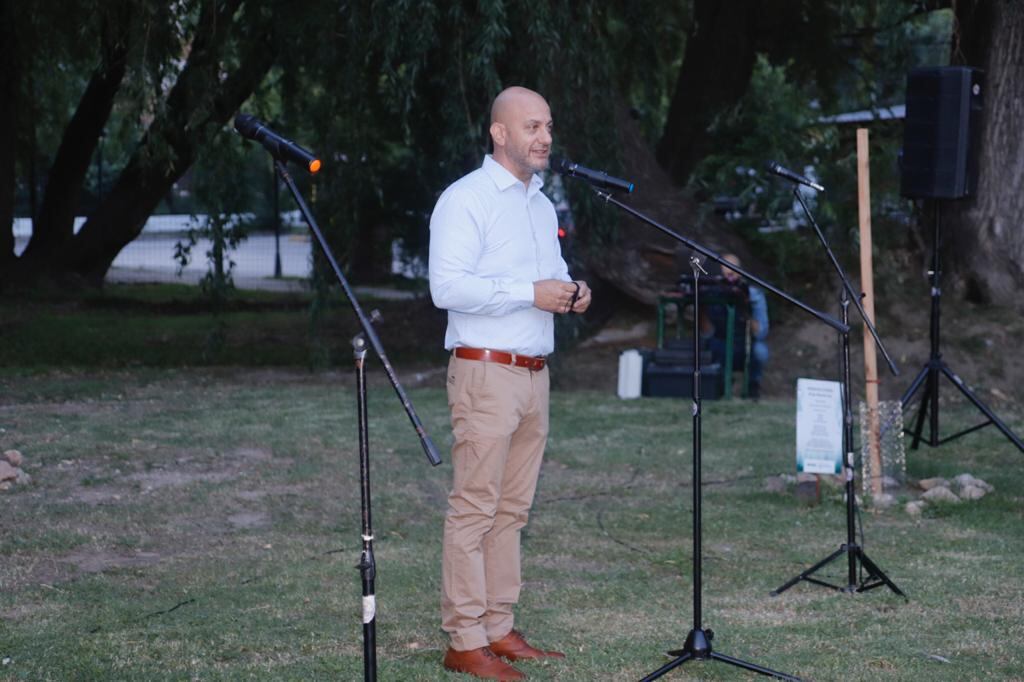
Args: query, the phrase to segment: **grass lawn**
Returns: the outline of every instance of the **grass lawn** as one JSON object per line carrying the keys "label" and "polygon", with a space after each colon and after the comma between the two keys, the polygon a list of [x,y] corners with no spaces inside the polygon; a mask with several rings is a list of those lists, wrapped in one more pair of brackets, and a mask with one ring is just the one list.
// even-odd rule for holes
{"label": "grass lawn", "polygon": [[[320,374],[280,370],[115,368],[84,371],[0,370],[0,449],[21,449],[33,483],[0,494],[0,680],[354,680],[362,677],[359,492],[353,383],[347,372]],[[911,598],[908,603],[883,588],[853,597],[804,583],[773,599],[768,592],[845,541],[845,515],[839,492],[828,492],[816,507],[763,489],[763,477],[794,470],[794,404],[786,401],[706,403],[704,424],[704,626],[715,630],[715,650],[812,680],[939,680],[1024,679],[1024,456],[991,427],[941,447],[907,453],[911,477],[971,473],[994,484],[997,491],[979,501],[929,509],[917,520],[898,509],[864,514],[865,550]],[[524,589],[517,623],[533,640],[568,653],[568,661],[521,664],[532,680],[635,680],[659,667],[692,627],[690,415],[684,401],[648,399],[625,402],[594,392],[556,392],[552,409],[553,431],[531,520],[524,538]],[[446,642],[439,626],[440,533],[451,466],[442,373],[409,390],[425,424],[445,455],[445,464],[431,469],[378,364],[371,363],[371,443],[374,528],[376,533],[379,673],[382,680],[448,680],[439,663]],[[721,663],[695,662],[675,670],[663,679],[741,679],[747,674]],[[1020,409],[1000,414],[1018,433],[1024,418]],[[824,574],[845,583],[845,562],[837,562]]]}

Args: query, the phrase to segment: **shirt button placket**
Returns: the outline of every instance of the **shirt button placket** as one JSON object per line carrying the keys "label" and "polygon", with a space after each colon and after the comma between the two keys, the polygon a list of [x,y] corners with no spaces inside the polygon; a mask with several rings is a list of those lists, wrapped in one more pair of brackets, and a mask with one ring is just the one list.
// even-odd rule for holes
{"label": "shirt button placket", "polygon": [[525,209],[527,214],[530,229],[530,233],[533,243],[535,258],[535,267],[536,277],[538,280],[543,278],[541,271],[541,256],[539,242],[537,238],[535,225],[533,215],[531,209],[531,200],[529,190],[527,188]]}

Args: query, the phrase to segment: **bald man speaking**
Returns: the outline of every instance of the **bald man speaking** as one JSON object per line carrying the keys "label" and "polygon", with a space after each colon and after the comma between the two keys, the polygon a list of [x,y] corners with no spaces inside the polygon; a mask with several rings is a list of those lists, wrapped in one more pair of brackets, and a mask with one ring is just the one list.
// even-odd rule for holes
{"label": "bald man speaking", "polygon": [[494,153],[485,157],[481,167],[453,183],[441,194],[430,220],[429,281],[434,305],[449,312],[444,347],[451,351],[447,388],[454,442],[451,458],[454,470],[444,528],[442,578],[442,626],[452,641],[443,661],[446,668],[487,679],[516,680],[526,677],[506,661],[565,657],[561,653],[533,648],[514,626],[513,608],[520,594],[520,534],[531,508],[548,433],[549,379],[546,357],[554,350],[554,314],[583,313],[589,306],[592,292],[584,281],[573,282],[561,255],[554,206],[542,192],[540,173],[548,168],[552,136],[552,119],[548,103],[537,93],[519,86],[501,91],[492,104],[490,130]]}

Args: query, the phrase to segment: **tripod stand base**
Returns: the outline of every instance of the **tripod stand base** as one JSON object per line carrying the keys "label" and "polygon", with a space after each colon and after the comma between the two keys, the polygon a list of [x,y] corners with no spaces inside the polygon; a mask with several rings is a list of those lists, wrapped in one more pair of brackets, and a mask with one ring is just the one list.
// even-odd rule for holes
{"label": "tripod stand base", "polygon": [[713,651],[711,643],[714,635],[712,630],[695,629],[690,631],[682,649],[669,651],[668,655],[677,657],[644,678],[640,682],[648,682],[658,678],[686,662],[690,660],[716,660],[760,674],[786,680],[799,682],[800,678],[776,671]]}
{"label": "tripod stand base", "polygon": [[[858,544],[844,544],[836,551],[771,592],[771,596],[777,596],[799,582],[804,581],[839,591],[851,593],[860,593],[883,586],[887,586],[895,593],[908,600],[906,596],[866,554]],[[830,583],[812,576],[820,569],[845,555],[850,562],[850,571],[847,585],[843,586]],[[857,582],[855,567],[858,561],[868,572],[867,576],[861,581]]]}
{"label": "tripod stand base", "polygon": [[[947,366],[940,356],[934,356],[926,363],[901,399],[901,405],[905,410],[920,387],[925,386],[918,409],[914,431],[905,429],[906,434],[913,436],[911,448],[916,450],[922,441],[931,447],[935,447],[992,424],[1023,453],[1024,442],[986,405],[966,386],[960,377]],[[942,376],[946,377],[988,420],[944,438],[939,437],[938,396],[939,379]],[[929,433],[927,438],[921,438],[926,417],[929,417]]]}

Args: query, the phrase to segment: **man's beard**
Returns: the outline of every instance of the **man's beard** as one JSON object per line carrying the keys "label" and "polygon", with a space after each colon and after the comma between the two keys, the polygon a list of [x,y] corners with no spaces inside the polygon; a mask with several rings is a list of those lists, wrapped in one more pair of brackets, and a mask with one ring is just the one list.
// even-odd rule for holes
{"label": "man's beard", "polygon": [[545,157],[541,159],[534,157],[529,149],[523,154],[518,156],[514,161],[521,167],[528,170],[533,173],[537,173],[548,170],[550,162],[550,157]]}

